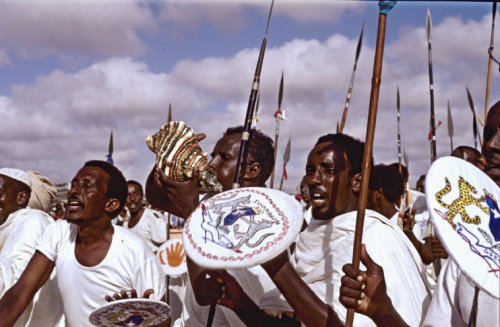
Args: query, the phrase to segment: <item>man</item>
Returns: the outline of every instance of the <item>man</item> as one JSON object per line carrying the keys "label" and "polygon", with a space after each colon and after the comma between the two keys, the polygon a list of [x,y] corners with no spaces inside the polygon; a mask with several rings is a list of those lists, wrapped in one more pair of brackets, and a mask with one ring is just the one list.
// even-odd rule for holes
{"label": "man", "polygon": [[402,176],[394,166],[377,165],[372,168],[369,184],[368,207],[369,208],[383,215],[391,221],[396,227],[399,215],[399,208],[404,191],[404,181]]}
{"label": "man", "polygon": [[485,170],[485,166],[486,164],[485,160],[481,154],[477,149],[467,146],[458,146],[458,147],[454,149],[450,155],[464,160],[471,163],[483,171]]}
{"label": "man", "polygon": [[[169,179],[159,170],[155,168],[150,175],[146,189],[146,196],[152,205],[186,219],[198,205],[200,194],[198,188],[198,180],[199,172],[195,172],[191,180],[180,182]],[[175,326],[206,326],[209,309],[208,305],[214,303],[217,299],[212,294],[215,276],[213,271],[204,270],[188,259],[188,266],[190,281],[186,290],[185,305],[181,318],[176,322]],[[254,128],[250,134],[248,156],[241,187],[265,187],[265,183],[272,172],[274,148],[272,139]],[[231,190],[239,152],[243,127],[227,128],[222,138],[218,140],[211,154],[210,165],[213,169],[224,190]],[[248,295],[247,304],[254,304],[252,308],[256,308],[254,303],[258,301],[264,292],[272,288],[273,283],[260,266],[247,269],[234,269],[218,273],[221,279],[234,281],[233,277],[237,280],[236,285],[240,284]],[[244,326],[241,317],[236,316],[231,310],[218,306],[216,311],[213,326]]]}
{"label": "man", "polygon": [[416,189],[417,191],[422,193],[425,194],[425,173],[418,178],[418,179],[416,183]]}
{"label": "man", "polygon": [[[443,267],[430,305],[421,326],[467,326],[470,322],[479,327],[496,326],[500,325],[500,296],[494,297],[481,290],[463,273],[451,257]],[[345,275],[342,279],[342,285],[340,301],[344,305],[372,318],[380,327],[384,322],[391,321],[391,326],[407,326],[398,319],[399,314],[392,302],[387,299],[385,287],[386,281],[382,269],[376,264],[377,260],[372,260],[362,253],[366,262],[367,271],[356,270],[349,264],[344,266]],[[489,109],[483,132],[484,139],[482,154],[486,162],[485,172],[500,187],[500,100]],[[472,302],[477,293],[477,318],[470,320],[473,309]]]}
{"label": "man", "polygon": [[68,202],[67,220],[60,220],[48,226],[38,242],[35,253],[18,281],[0,300],[0,326],[11,326],[26,307],[40,287],[45,283],[55,267],[57,272],[57,281],[62,298],[67,325],[72,326],[88,326],[89,315],[107,302],[105,296],[110,300],[109,294],[115,293],[112,297],[119,299],[128,297],[127,291],[147,296],[152,293],[154,299],[161,300],[165,292],[165,287],[162,269],[158,260],[140,237],[121,227],[112,225],[111,221],[121,210],[125,202],[127,191],[126,182],[121,173],[115,166],[103,161],[89,161],[79,171],[73,179],[67,196]]}
{"label": "man", "polygon": [[[32,182],[28,174],[21,170],[10,168],[1,168],[0,173],[0,295],[2,295],[18,280],[35,251],[36,241],[44,232],[47,226],[54,220],[42,211],[28,208],[27,206],[31,193]],[[15,326],[55,326],[62,316],[62,310],[57,310],[61,302],[55,282],[51,279],[47,285],[36,294],[34,300],[30,302],[22,315],[17,320]]]}
{"label": "man", "polygon": [[128,187],[128,192],[126,206],[130,214],[130,218],[126,221],[124,221],[123,226],[131,230],[143,238],[154,253],[157,251],[160,245],[167,241],[167,222],[158,212],[144,206],[142,202],[144,196],[142,187],[140,183],[130,179],[127,183]]}
{"label": "man", "polygon": [[[329,134],[320,138],[309,154],[306,167],[306,179],[312,203],[312,220],[308,227],[300,235],[296,244],[296,250],[288,263],[285,256],[279,257],[263,265],[302,323],[308,326],[343,326],[345,319],[346,311],[338,301],[342,265],[352,260],[352,246],[354,237],[364,144],[346,135],[340,134]],[[399,229],[391,224],[387,218],[371,210],[366,210],[363,239],[365,243],[371,244],[370,254],[383,262],[383,266],[391,277],[388,290],[390,296],[406,321],[413,325],[419,325],[424,304],[429,294],[417,268],[421,262],[416,251]],[[373,325],[367,317],[357,316],[355,321],[357,326]]]}

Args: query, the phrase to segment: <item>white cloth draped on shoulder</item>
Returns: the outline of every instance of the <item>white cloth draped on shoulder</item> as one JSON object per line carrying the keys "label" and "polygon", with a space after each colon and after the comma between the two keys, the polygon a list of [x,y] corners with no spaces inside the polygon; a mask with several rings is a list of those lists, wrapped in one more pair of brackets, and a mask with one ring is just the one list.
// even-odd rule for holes
{"label": "white cloth draped on shoulder", "polygon": [[[413,246],[400,229],[383,216],[371,210],[366,210],[363,238],[367,251],[373,260],[384,268],[388,293],[401,316],[411,326],[418,326],[430,300],[430,294],[424,278],[422,278],[420,267],[422,263],[418,254]],[[356,217],[356,210],[325,221],[312,219],[308,227],[300,235],[296,245],[296,249],[291,259],[292,264],[299,275],[322,300],[333,308],[341,320],[345,321],[347,311],[338,300],[339,296],[340,280],[343,275],[342,266],[352,261],[352,254]],[[284,311],[293,311],[277,290],[273,290],[264,296],[260,302],[261,308],[266,309],[278,308]],[[354,321],[355,326],[375,326],[370,318],[357,314]],[[365,268],[361,263],[361,270]]]}

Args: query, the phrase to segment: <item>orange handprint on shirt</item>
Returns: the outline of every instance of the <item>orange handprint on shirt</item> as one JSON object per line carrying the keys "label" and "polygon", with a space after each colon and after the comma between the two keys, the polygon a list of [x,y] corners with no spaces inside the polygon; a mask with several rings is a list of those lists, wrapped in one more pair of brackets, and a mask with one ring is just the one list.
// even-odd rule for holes
{"label": "orange handprint on shirt", "polygon": [[166,248],[167,260],[169,266],[174,267],[180,266],[184,260],[184,259],[186,255],[184,251],[183,252],[183,247],[181,243],[179,242],[175,244],[175,249],[173,244],[170,245],[170,250],[168,247]]}

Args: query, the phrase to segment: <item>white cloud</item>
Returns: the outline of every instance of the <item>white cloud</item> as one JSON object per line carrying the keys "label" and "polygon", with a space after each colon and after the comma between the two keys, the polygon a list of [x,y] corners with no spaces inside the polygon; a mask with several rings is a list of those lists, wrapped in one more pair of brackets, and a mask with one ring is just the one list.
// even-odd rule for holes
{"label": "white cloud", "polygon": [[130,0],[116,1],[54,1],[23,0],[19,1],[0,1],[0,40],[7,49],[24,58],[28,58],[65,53],[75,55],[103,54],[108,55],[127,53],[132,54],[138,54],[143,52],[145,46],[139,35],[139,31],[149,31],[155,27],[152,14],[148,6],[142,6]]}
{"label": "white cloud", "polygon": [[[5,118],[0,121],[1,134],[0,153],[4,159],[2,164],[37,170],[59,182],[69,180],[86,159],[103,159],[107,151],[109,132],[113,128],[115,140],[115,162],[129,178],[144,181],[155,159],[143,142],[146,136],[155,132],[167,118],[168,104],[172,103],[174,120],[183,120],[197,131],[207,133],[208,137],[201,145],[206,152],[210,152],[215,142],[227,127],[242,124],[258,53],[258,47],[242,50],[230,57],[210,57],[199,60],[186,59],[178,62],[171,71],[163,73],[154,72],[144,63],[128,57],[117,57],[95,63],[74,73],[59,71],[40,77],[31,85],[14,86],[11,96],[0,98],[0,112]],[[357,37],[350,39],[338,33],[323,41],[299,39],[267,48],[261,80],[261,99],[258,128],[274,138],[275,121],[272,115],[277,107],[278,88],[282,70],[286,73],[283,106],[287,111],[288,121],[282,122],[278,156],[276,180],[281,177],[282,157],[287,138],[292,135],[291,161],[288,166],[290,180],[285,183],[285,190],[293,191],[303,175],[307,154],[319,136],[335,130],[337,122],[341,117],[353,63]],[[396,86],[401,92],[403,145],[410,158],[412,181],[425,172],[430,162],[427,135],[429,128],[429,99],[425,36],[421,28],[407,29],[398,40],[386,45],[374,153],[376,162],[393,162],[397,160],[396,125]],[[487,57],[478,50],[475,56],[458,52],[458,43],[465,48],[489,44],[488,36],[474,37],[452,40],[443,51],[436,41],[452,29],[468,26],[474,30],[484,25],[486,18],[477,23],[448,19],[434,26],[436,103],[436,117],[445,124],[438,129],[438,155],[449,154],[449,142],[446,129],[446,101],[450,99],[454,116],[455,132],[454,145],[472,144],[471,115],[465,94],[465,84],[469,85],[478,109],[484,99],[485,74]],[[374,49],[366,45],[362,49],[345,132],[364,140],[372,74]],[[454,60],[480,69],[459,69],[450,73],[450,65],[439,58],[447,54],[453,55]],[[499,75],[493,75],[491,103],[498,100]],[[374,31],[376,26],[367,26],[366,31]]]}

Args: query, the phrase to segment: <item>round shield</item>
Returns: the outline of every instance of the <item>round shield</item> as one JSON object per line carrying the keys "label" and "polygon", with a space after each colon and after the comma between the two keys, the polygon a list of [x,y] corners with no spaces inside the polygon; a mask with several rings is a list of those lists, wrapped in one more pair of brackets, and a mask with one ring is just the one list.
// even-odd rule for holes
{"label": "round shield", "polygon": [[478,286],[498,299],[500,292],[500,214],[497,201],[500,197],[500,188],[487,175],[471,164],[463,160],[452,157],[444,157],[434,162],[427,173],[425,185],[427,206],[438,236],[448,252],[463,272],[467,276]]}
{"label": "round shield", "polygon": [[202,266],[215,269],[248,267],[260,264],[268,261],[285,250],[296,240],[302,225],[302,208],[299,202],[290,195],[277,190],[253,187],[251,188],[241,188],[220,193],[201,203],[188,219],[183,229],[183,242],[186,253],[193,261]]}
{"label": "round shield", "polygon": [[183,248],[182,239],[171,239],[164,243],[158,248],[157,255],[161,263],[163,270],[165,274],[174,277],[179,276],[187,271],[186,256]]}
{"label": "round shield", "polygon": [[111,302],[93,312],[89,317],[89,320],[92,325],[99,326],[151,326],[160,323],[170,317],[170,307],[164,302],[141,298],[130,298],[132,299],[127,299]]}

